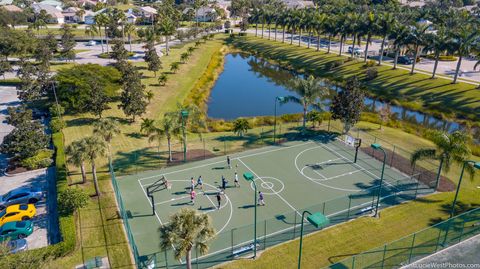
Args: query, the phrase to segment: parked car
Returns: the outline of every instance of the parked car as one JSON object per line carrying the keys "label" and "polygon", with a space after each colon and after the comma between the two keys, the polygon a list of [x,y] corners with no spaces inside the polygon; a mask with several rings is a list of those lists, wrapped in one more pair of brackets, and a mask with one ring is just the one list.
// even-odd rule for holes
{"label": "parked car", "polygon": [[87,42],[86,46],[93,46],[97,45],[97,42],[93,40],[92,40],[88,42]]}
{"label": "parked car", "polygon": [[10,250],[10,253],[14,254],[20,252],[24,251],[28,249],[28,243],[26,239],[22,238],[21,239],[13,240],[8,241],[7,246]]}
{"label": "parked car", "polygon": [[13,205],[9,206],[0,212],[0,226],[5,224],[5,223],[24,220],[29,220],[34,217],[36,213],[36,209],[34,205],[32,204],[16,204],[18,205]]}
{"label": "parked car", "polygon": [[409,58],[411,57],[405,56],[399,56],[397,62],[401,64],[409,65],[413,63],[413,59]]}
{"label": "parked car", "polygon": [[0,197],[0,210],[4,209],[5,208],[10,205],[17,204],[24,204],[26,203],[30,204],[34,204],[43,198],[43,194],[41,190],[40,189],[32,188],[18,188],[20,189],[13,190],[7,193]]}
{"label": "parked car", "polygon": [[3,242],[7,240],[13,240],[25,238],[29,236],[29,235],[33,233],[33,222],[28,220],[26,221],[21,221],[11,222],[7,223],[0,227],[0,242]]}
{"label": "parked car", "polygon": [[350,45],[348,48],[348,53],[352,54],[350,53],[352,53],[352,48],[354,51],[355,56],[356,55],[359,55],[362,51],[360,48],[356,47],[353,49],[352,45],[351,47]]}

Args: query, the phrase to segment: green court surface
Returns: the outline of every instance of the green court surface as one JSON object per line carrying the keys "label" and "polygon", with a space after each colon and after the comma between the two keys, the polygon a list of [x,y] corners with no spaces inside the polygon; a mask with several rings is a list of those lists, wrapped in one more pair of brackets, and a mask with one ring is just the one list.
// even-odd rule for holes
{"label": "green court surface", "polygon": [[[257,232],[258,244],[267,247],[297,237],[301,214],[304,209],[320,212],[329,217],[332,223],[338,223],[365,213],[370,213],[377,193],[382,163],[359,150],[357,163],[353,163],[355,149],[332,137],[324,137],[318,140],[299,141],[247,151],[237,154],[230,155],[232,166],[229,170],[225,157],[219,157],[197,162],[117,178],[123,202],[129,216],[128,221],[139,256],[146,260],[154,260],[157,267],[166,267],[165,256],[167,256],[169,267],[178,262],[174,260],[171,253],[165,254],[160,250],[158,228],[169,221],[169,216],[183,207],[190,207],[210,215],[217,232],[217,238],[211,242],[209,254],[202,258],[197,252],[192,257],[207,260],[208,256],[216,262],[234,257],[239,248],[253,242],[254,200],[253,184],[244,180],[242,175],[247,172],[253,174],[259,191],[265,194],[265,206],[258,206]],[[394,205],[411,198],[403,196],[415,189],[415,198],[419,188],[419,183],[409,176],[387,166],[385,172],[381,206]],[[153,193],[156,210],[153,216],[151,203],[146,193],[146,188],[159,179],[163,175],[172,185],[171,189],[162,189]],[[190,177],[196,179],[201,175],[204,182],[206,192],[196,188],[197,196],[194,206],[190,201]],[[222,175],[229,181],[218,210],[216,196],[219,191]],[[266,242],[269,237],[289,231],[289,235]],[[239,176],[240,187],[234,187],[234,174],[236,170]],[[225,251],[227,256],[217,259],[212,257]],[[205,262],[204,268],[213,264]],[[240,254],[251,255],[251,251]],[[311,226],[309,232],[314,231]]]}

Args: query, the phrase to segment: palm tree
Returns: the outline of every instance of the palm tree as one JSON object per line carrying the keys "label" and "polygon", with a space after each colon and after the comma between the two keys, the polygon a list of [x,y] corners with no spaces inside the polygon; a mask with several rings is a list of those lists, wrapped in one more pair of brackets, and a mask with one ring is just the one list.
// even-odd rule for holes
{"label": "palm tree", "polygon": [[194,248],[198,248],[198,249],[202,255],[206,254],[209,248],[207,242],[215,237],[215,230],[212,224],[211,217],[206,214],[199,214],[196,210],[188,208],[182,208],[180,211],[171,216],[168,224],[159,227],[161,244],[161,249],[164,250],[171,248],[173,245],[175,258],[179,260],[185,256],[186,268],[191,269],[191,253]]}
{"label": "palm tree", "polygon": [[296,9],[295,16],[296,23],[295,24],[299,32],[299,39],[298,46],[302,45],[301,44],[302,36],[302,30],[304,30],[305,29],[307,24],[306,25],[307,20],[306,18],[306,14],[305,10],[301,9],[297,10]]}
{"label": "palm tree", "polygon": [[96,164],[95,163],[97,158],[104,156],[105,156],[107,145],[103,139],[97,136],[92,136],[90,137],[84,138],[85,147],[85,151],[91,164],[92,172],[94,183],[95,188],[96,196],[99,196],[100,194],[99,188],[96,168]]}
{"label": "palm tree", "polygon": [[158,81],[161,86],[165,86],[166,82],[167,82],[168,78],[167,74],[163,73],[158,77]]}
{"label": "palm tree", "polygon": [[[106,48],[107,54],[109,50],[108,45],[107,27],[109,18],[108,17],[105,13],[99,13],[101,14],[97,14],[94,19],[95,20],[95,24],[97,24],[99,29],[102,27],[104,27],[104,36],[106,44],[107,50]],[[104,52],[103,45],[103,41],[101,40],[102,49],[102,53]],[[100,34],[101,34],[101,30],[100,29]]]}
{"label": "palm tree", "polygon": [[117,121],[109,118],[102,118],[92,124],[94,128],[93,130],[94,134],[95,134],[101,137],[106,143],[108,147],[108,156],[111,157],[110,146],[111,141],[113,137],[117,135],[121,132]]}
{"label": "palm tree", "polygon": [[173,73],[177,73],[175,72],[178,71],[179,67],[179,62],[173,62],[172,64],[171,62],[170,69]]}
{"label": "palm tree", "polygon": [[471,153],[467,144],[468,142],[468,137],[466,133],[457,131],[450,134],[445,132],[438,131],[433,134],[431,139],[436,146],[436,148],[424,148],[416,150],[411,156],[411,162],[412,166],[416,164],[416,162],[425,159],[430,159],[437,160],[440,162],[436,179],[435,191],[437,190],[442,170],[443,168],[447,174],[450,169],[452,162],[458,163],[462,163],[467,160]]}
{"label": "palm tree", "polygon": [[145,92],[145,98],[147,99],[147,103],[150,104],[152,99],[155,97],[153,96],[155,96],[153,91],[149,90]]}
{"label": "palm tree", "polygon": [[478,27],[472,23],[465,23],[459,26],[460,29],[456,29],[453,33],[453,45],[457,52],[458,56],[458,60],[454,77],[453,81],[454,85],[457,81],[462,61],[464,56],[468,56],[473,49],[474,49],[477,44],[480,33],[478,31]]}
{"label": "palm tree", "polygon": [[258,24],[261,19],[262,14],[262,10],[261,10],[258,8],[253,8],[252,12],[249,18],[249,19],[251,23],[255,23],[255,35],[257,38],[258,32]]}
{"label": "palm tree", "polygon": [[193,47],[189,47],[187,50],[187,54],[188,52],[191,56],[194,51],[196,49]]}
{"label": "palm tree", "polygon": [[232,131],[236,134],[241,137],[251,128],[250,124],[247,119],[245,119],[239,118],[241,119],[236,119],[233,123],[233,127]]}
{"label": "palm tree", "polygon": [[87,179],[86,176],[85,166],[85,162],[88,158],[88,154],[87,156],[85,149],[85,142],[82,138],[82,140],[78,140],[73,142],[66,148],[66,153],[68,157],[67,162],[74,165],[80,167],[82,178],[82,184],[85,184]]}
{"label": "palm tree", "polygon": [[140,127],[140,132],[143,133],[148,136],[154,132],[155,127],[154,122],[155,124],[155,120],[147,118],[142,118],[142,121]]}
{"label": "palm tree", "polygon": [[348,19],[347,24],[347,32],[351,35],[353,35],[353,40],[351,54],[351,58],[353,58],[355,53],[355,44],[356,44],[359,33],[361,33],[361,16],[357,13],[349,13],[347,16]]}
{"label": "palm tree", "polygon": [[319,51],[320,47],[321,38],[321,34],[324,34],[325,32],[325,24],[327,17],[326,15],[318,12],[316,12],[314,16],[314,22],[313,29],[317,35],[317,46],[316,50]]}
{"label": "palm tree", "polygon": [[335,22],[336,31],[339,35],[340,33],[340,41],[339,56],[341,56],[342,55],[343,47],[346,36],[348,33],[348,26],[345,22],[347,19],[347,15],[345,14],[340,14]]}
{"label": "palm tree", "polygon": [[361,26],[361,32],[367,36],[365,49],[364,54],[364,62],[366,62],[367,61],[368,51],[369,46],[371,42],[371,38],[378,30],[378,26],[377,24],[378,18],[374,12],[369,12],[365,17]]}
{"label": "palm tree", "polygon": [[383,56],[385,45],[388,35],[392,32],[392,28],[394,27],[396,20],[390,12],[385,12],[380,15],[378,23],[378,34],[379,34],[383,37],[381,46],[379,59],[378,61],[378,65],[381,65],[383,60]]}
{"label": "palm tree", "polygon": [[[85,28],[85,34],[91,37],[91,39],[92,41],[94,37],[97,33],[98,35],[98,28],[94,25],[90,25],[86,27]],[[102,44],[102,49],[103,47],[103,42]]]}
{"label": "palm tree", "polygon": [[307,114],[309,107],[314,106],[319,109],[321,109],[319,105],[317,105],[319,100],[323,98],[329,94],[329,89],[321,85],[321,80],[317,79],[311,75],[307,79],[295,78],[292,83],[292,89],[301,97],[293,96],[286,96],[281,103],[282,104],[290,102],[296,103],[302,105],[303,109],[303,129],[305,130],[306,126]]}
{"label": "palm tree", "polygon": [[397,69],[398,59],[401,47],[407,44],[408,42],[408,37],[410,33],[411,29],[410,27],[405,25],[401,23],[396,23],[396,24],[393,28],[390,37],[394,40],[393,45],[394,45],[395,55],[393,69]]}
{"label": "palm tree", "polygon": [[413,45],[414,49],[414,57],[410,74],[413,74],[415,69],[416,64],[420,46],[422,46],[426,44],[427,31],[428,31],[429,25],[425,24],[420,24],[416,23],[411,29],[410,33],[407,39],[407,42],[412,45]]}
{"label": "palm tree", "polygon": [[130,23],[126,23],[124,27],[125,34],[126,34],[128,39],[129,45],[129,51],[132,52],[132,34],[133,36],[136,32],[136,28],[134,24]]}
{"label": "palm tree", "polygon": [[149,142],[157,141],[158,145],[158,152],[162,140],[165,138],[167,139],[168,155],[168,159],[171,163],[172,159],[172,154],[171,143],[173,138],[179,136],[181,131],[181,126],[177,120],[177,116],[172,113],[166,113],[163,118],[160,122],[160,127],[153,129],[149,136]]}
{"label": "palm tree", "polygon": [[434,66],[432,73],[432,77],[430,78],[434,79],[435,77],[438,64],[440,55],[444,52],[447,51],[451,51],[451,45],[452,45],[450,37],[448,33],[445,28],[441,27],[440,26],[436,33],[431,33],[427,34],[426,38],[425,49],[428,50],[433,50],[434,52],[435,61]]}
{"label": "palm tree", "polygon": [[186,62],[190,56],[188,53],[189,52],[185,52],[180,55],[180,60],[183,62],[181,63],[186,63]]}
{"label": "palm tree", "polygon": [[286,28],[289,26],[290,22],[290,15],[289,17],[290,12],[287,10],[288,11],[283,10],[279,17],[279,23],[282,27],[282,43],[286,42],[285,41],[285,36]]}
{"label": "palm tree", "polygon": [[338,17],[330,16],[331,17],[327,17],[324,23],[324,27],[325,31],[328,35],[328,43],[327,54],[329,54],[331,49],[331,45],[332,39],[333,37],[338,35],[339,31],[339,27],[338,29],[337,24]]}
{"label": "palm tree", "polygon": [[176,30],[176,28],[173,20],[169,19],[163,19],[160,25],[160,31],[165,37],[166,51],[166,55],[169,55],[169,50],[170,50],[169,46],[169,42],[170,36],[174,35]]}

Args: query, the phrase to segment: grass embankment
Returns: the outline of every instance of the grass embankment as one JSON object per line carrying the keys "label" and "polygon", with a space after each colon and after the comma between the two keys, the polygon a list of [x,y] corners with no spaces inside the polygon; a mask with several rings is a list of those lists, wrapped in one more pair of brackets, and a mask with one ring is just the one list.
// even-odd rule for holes
{"label": "grass embankment", "polygon": [[[126,268],[133,267],[126,239],[123,235],[123,227],[119,218],[110,179],[106,165],[106,160],[99,160],[97,164],[99,168],[99,182],[102,195],[99,199],[92,199],[87,208],[79,211],[77,221],[78,246],[74,252],[63,258],[57,259],[50,264],[48,268],[70,268],[96,256],[109,256],[112,268]],[[170,55],[161,58],[164,72],[168,73],[168,81],[165,86],[159,86],[155,75],[146,69],[146,62],[134,63],[144,75],[142,82],[155,94],[143,118],[159,119],[162,114],[175,108],[177,101],[181,103],[205,72],[213,54],[217,53],[224,44],[223,39],[217,38],[200,45],[193,53],[187,64],[182,64],[179,71],[174,74],[170,74],[169,67],[172,62],[179,61],[181,53],[185,52],[192,43],[172,48]],[[110,109],[104,113],[104,117],[110,117],[118,120],[121,126],[122,133],[111,141],[113,158],[115,163],[124,164],[133,170],[135,165],[130,162],[133,155],[140,155],[147,160],[152,155],[156,155],[156,148],[153,144],[149,144],[147,138],[139,134],[140,126],[140,119],[133,123],[126,119],[122,111],[117,107],[118,103],[110,103]],[[92,134],[92,124],[96,117],[89,114],[81,114],[77,115],[65,115],[67,126],[64,130],[65,144],[68,145],[73,141]],[[69,165],[70,183],[78,183],[80,179],[79,169]],[[85,186],[77,185],[83,188],[90,194],[95,193],[93,184],[90,179]],[[158,163],[153,164],[158,168]]]}
{"label": "grass embankment", "polygon": [[[310,235],[304,238],[302,260],[302,268],[320,268],[342,260],[348,257],[398,239],[439,222],[448,218],[448,211],[455,194],[451,192],[434,194],[414,202],[410,202],[394,207],[382,210],[380,218],[363,217],[353,221],[331,227],[325,230]],[[254,261],[247,259],[221,265],[217,268],[233,269],[238,268],[296,268],[298,253],[299,241],[295,240],[269,249],[261,254],[259,258]],[[433,146],[432,142],[393,128],[385,127],[381,130],[377,129],[379,125],[365,122],[361,122],[356,126],[369,133],[383,138],[410,151],[423,147]],[[479,190],[475,187],[480,184],[480,176],[476,175],[476,182],[467,179],[463,181],[459,199],[461,207],[457,210],[457,214],[472,206],[478,206],[478,196]],[[457,183],[460,168],[455,164],[447,175]],[[478,161],[480,157],[472,157]]]}
{"label": "grass embankment", "polygon": [[[280,42],[248,36],[249,37],[237,37],[232,40],[232,44],[239,48],[276,61],[285,66],[289,66],[293,70],[314,74],[321,77],[328,77],[338,80],[342,80],[355,75],[360,77],[369,91],[370,95],[399,104],[408,108],[432,113],[445,118],[461,117],[476,121],[480,118],[480,91],[473,85],[464,83],[452,84],[450,80],[440,78],[432,79],[427,75],[418,73],[411,76],[407,70],[401,69],[394,70],[389,66],[378,66],[378,77],[369,81],[365,81],[365,69],[363,61],[359,60],[348,61],[348,56],[338,56],[338,52],[328,54],[324,51],[317,52],[316,50]],[[330,69],[327,67],[337,61],[347,61],[338,67]]]}

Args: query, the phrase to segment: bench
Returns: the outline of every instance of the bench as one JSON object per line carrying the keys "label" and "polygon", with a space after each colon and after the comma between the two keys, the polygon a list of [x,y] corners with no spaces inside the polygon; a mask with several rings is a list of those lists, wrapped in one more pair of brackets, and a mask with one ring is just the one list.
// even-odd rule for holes
{"label": "bench", "polygon": [[[232,254],[234,257],[238,257],[240,255],[250,251],[253,251],[254,245],[253,243],[248,245],[237,249],[232,252]],[[257,244],[257,250],[261,247],[259,246],[261,245]]]}
{"label": "bench", "polygon": [[89,269],[98,268],[103,266],[102,257],[98,257],[98,256],[90,260],[86,261],[84,265],[85,265],[84,268]]}

